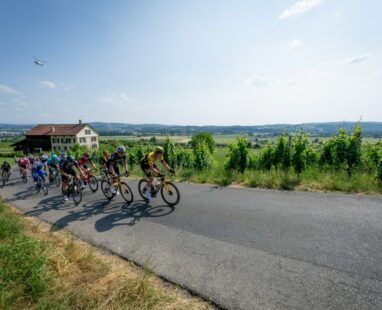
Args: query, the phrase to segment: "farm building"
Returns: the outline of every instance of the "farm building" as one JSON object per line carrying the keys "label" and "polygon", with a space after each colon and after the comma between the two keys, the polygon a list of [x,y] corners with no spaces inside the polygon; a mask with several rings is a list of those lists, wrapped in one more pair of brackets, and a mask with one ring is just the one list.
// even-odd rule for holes
{"label": "farm building", "polygon": [[97,131],[88,124],[83,124],[80,119],[79,124],[41,124],[34,127],[25,133],[25,138],[22,140],[12,145],[17,150],[21,150],[25,153],[31,153],[45,151],[56,150],[65,151],[77,144],[82,146],[86,146],[90,149],[98,149],[99,145],[99,139]]}

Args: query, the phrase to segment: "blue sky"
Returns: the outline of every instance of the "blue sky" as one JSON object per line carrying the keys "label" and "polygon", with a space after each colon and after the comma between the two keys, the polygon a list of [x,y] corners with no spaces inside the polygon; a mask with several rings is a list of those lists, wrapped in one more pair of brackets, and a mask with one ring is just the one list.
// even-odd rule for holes
{"label": "blue sky", "polygon": [[[262,1],[258,0],[110,1],[72,1],[66,0],[42,1],[0,0],[0,123],[18,123],[75,122],[80,118],[85,121],[208,125],[245,125],[355,120],[382,121],[382,18],[382,0],[284,0]],[[34,55],[48,62],[42,68],[32,63]]]}

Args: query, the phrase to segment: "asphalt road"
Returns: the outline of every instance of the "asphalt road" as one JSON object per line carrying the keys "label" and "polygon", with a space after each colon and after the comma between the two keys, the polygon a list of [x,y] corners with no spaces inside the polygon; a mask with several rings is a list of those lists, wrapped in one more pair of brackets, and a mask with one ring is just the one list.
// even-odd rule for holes
{"label": "asphalt road", "polygon": [[148,205],[141,200],[137,191],[137,180],[126,179],[134,191],[135,201],[129,206],[118,196],[108,203],[100,190],[93,195],[88,188],[84,192],[83,202],[77,207],[70,201],[64,204],[59,189],[49,188],[49,195],[36,194],[31,183],[23,184],[20,178],[13,177],[5,187],[0,189],[0,195],[26,214],[38,217],[54,225],[52,229],[68,229],[88,241],[152,269],[159,275],[188,289],[228,309],[382,309],[382,197],[327,193],[290,192],[252,189],[238,189],[214,186],[178,183],[182,198],[179,205],[172,207],[166,206],[160,197]]}

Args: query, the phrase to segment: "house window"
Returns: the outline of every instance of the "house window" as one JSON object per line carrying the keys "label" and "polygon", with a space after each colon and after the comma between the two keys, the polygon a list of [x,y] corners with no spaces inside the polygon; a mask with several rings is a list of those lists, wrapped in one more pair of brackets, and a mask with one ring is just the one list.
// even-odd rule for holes
{"label": "house window", "polygon": [[79,139],[80,143],[86,143],[86,138],[81,138]]}
{"label": "house window", "polygon": [[66,139],[65,138],[61,138],[61,143],[66,143]]}
{"label": "house window", "polygon": [[56,143],[56,138],[52,138],[52,143]]}
{"label": "house window", "polygon": [[74,137],[73,139],[73,143],[76,143],[76,139]]}
{"label": "house window", "polygon": [[92,134],[91,133],[91,130],[85,130],[85,134],[88,135]]}
{"label": "house window", "polygon": [[91,137],[91,142],[96,142],[97,141],[97,137]]}

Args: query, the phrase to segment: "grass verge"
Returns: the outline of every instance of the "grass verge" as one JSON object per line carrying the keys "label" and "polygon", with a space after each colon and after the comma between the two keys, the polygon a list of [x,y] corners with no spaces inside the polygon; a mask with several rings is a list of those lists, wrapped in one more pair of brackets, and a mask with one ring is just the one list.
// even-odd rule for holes
{"label": "grass verge", "polygon": [[116,256],[111,255],[80,240],[68,232],[64,231],[51,231],[51,226],[34,218],[25,217],[12,207],[0,202],[0,309],[7,309],[213,309],[210,304],[188,294],[174,285],[163,281],[148,271],[141,268]]}

